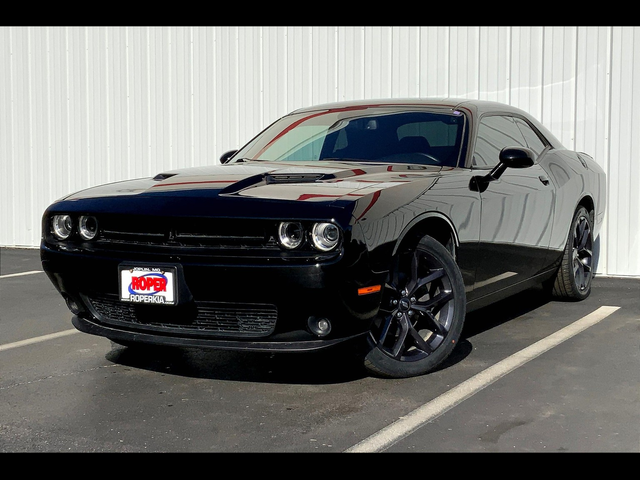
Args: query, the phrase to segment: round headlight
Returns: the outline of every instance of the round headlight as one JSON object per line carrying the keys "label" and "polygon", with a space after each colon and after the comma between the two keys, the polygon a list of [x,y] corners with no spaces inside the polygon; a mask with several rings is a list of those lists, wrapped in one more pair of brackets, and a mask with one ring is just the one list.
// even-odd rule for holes
{"label": "round headlight", "polygon": [[79,233],[81,237],[85,240],[92,240],[97,235],[98,231],[98,226],[97,219],[92,216],[81,216],[79,220]]}
{"label": "round headlight", "polygon": [[54,215],[52,218],[52,232],[56,238],[60,240],[64,240],[68,238],[72,232],[73,228],[73,222],[72,218],[68,215]]}
{"label": "round headlight", "polygon": [[336,247],[340,239],[340,235],[338,227],[332,223],[317,223],[314,224],[311,236],[312,242],[315,248],[322,251],[329,251]]}
{"label": "round headlight", "polygon": [[299,222],[280,222],[278,229],[278,235],[280,244],[287,249],[292,249],[296,248],[302,244],[304,237],[304,230],[302,226]]}

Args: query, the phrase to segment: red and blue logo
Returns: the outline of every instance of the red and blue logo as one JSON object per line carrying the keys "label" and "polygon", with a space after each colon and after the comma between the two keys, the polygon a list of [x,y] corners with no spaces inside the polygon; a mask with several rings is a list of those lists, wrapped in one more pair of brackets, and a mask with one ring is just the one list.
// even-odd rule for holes
{"label": "red and blue logo", "polygon": [[128,288],[129,293],[133,295],[155,295],[162,292],[166,292],[167,290],[168,279],[164,274],[153,272],[138,277],[134,276],[131,277],[131,282]]}

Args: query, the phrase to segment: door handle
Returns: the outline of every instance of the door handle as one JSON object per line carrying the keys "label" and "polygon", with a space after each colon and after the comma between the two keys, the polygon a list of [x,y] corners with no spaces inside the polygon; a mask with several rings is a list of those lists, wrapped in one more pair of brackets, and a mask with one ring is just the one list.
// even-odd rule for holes
{"label": "door handle", "polygon": [[540,174],[539,179],[544,185],[548,185],[549,184],[549,180],[547,176],[543,175],[541,175]]}

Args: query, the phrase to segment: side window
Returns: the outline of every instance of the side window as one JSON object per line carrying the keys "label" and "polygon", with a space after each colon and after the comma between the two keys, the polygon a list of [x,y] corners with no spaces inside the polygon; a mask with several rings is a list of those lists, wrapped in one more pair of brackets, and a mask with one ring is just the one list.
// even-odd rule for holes
{"label": "side window", "polygon": [[522,119],[516,118],[515,121],[522,133],[525,138],[527,145],[538,157],[546,147],[546,143],[542,140],[535,130],[526,122]]}
{"label": "side window", "polygon": [[504,147],[511,146],[517,146],[528,147],[523,135],[515,123],[513,118],[509,116],[496,115],[483,117],[480,122],[474,153],[474,166],[483,167],[493,167],[499,163],[499,153]]}

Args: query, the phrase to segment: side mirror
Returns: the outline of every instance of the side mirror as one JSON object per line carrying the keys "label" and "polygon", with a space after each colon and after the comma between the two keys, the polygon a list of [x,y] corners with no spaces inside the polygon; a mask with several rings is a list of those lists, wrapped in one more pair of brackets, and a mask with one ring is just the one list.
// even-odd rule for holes
{"label": "side mirror", "polygon": [[476,176],[472,178],[471,187],[474,191],[478,191],[482,192],[486,190],[488,184],[492,181],[498,180],[507,168],[527,168],[533,166],[535,162],[535,155],[533,151],[524,147],[504,147],[499,154],[499,162],[486,176]]}
{"label": "side mirror", "polygon": [[233,155],[239,151],[237,150],[231,150],[222,154],[219,159],[221,164],[224,164],[228,162]]}
{"label": "side mirror", "polygon": [[523,147],[505,147],[500,151],[499,158],[500,162],[491,171],[486,177],[487,181],[497,180],[504,172],[508,168],[526,168],[534,165],[535,159],[535,154],[530,149]]}
{"label": "side mirror", "polygon": [[522,147],[504,147],[500,153],[499,157],[500,163],[510,168],[526,168],[534,165],[535,159],[535,154],[530,149]]}

